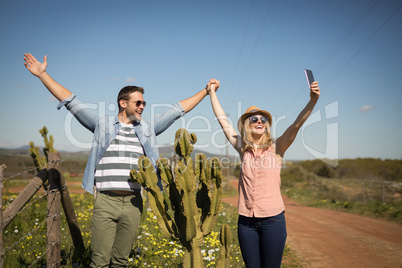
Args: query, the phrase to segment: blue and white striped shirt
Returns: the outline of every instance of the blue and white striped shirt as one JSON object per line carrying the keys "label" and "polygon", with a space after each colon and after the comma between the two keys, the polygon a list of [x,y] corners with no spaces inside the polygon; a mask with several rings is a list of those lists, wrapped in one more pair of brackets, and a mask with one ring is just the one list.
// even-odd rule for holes
{"label": "blue and white striped shirt", "polygon": [[133,124],[125,124],[121,123],[121,128],[117,135],[108,147],[96,168],[95,175],[95,182],[97,190],[101,191],[112,190],[120,190],[129,191],[140,190],[141,186],[137,183],[134,183],[130,178],[130,171],[134,169],[138,170],[138,161],[140,157],[144,155],[143,149],[139,140],[134,131]]}

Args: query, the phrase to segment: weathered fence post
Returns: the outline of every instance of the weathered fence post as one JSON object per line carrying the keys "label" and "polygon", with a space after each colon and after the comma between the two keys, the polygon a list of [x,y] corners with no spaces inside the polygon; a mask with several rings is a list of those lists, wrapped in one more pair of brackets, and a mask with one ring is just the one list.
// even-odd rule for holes
{"label": "weathered fence post", "polygon": [[5,165],[1,165],[0,168],[0,268],[3,268],[4,266],[4,254],[3,235],[3,223],[2,225],[3,219],[3,170],[6,166]]}
{"label": "weathered fence post", "polygon": [[49,188],[47,206],[48,211],[47,218],[47,258],[46,267],[60,267],[61,257],[61,235],[60,230],[61,196],[60,191],[61,187],[60,180],[61,176],[60,174],[61,168],[60,153],[51,153],[48,158],[49,162],[48,176]]}
{"label": "weathered fence post", "polygon": [[[73,261],[76,261],[76,258],[80,257],[83,253],[85,249],[82,236],[78,222],[75,212],[74,207],[69,194],[66,182],[63,176],[61,176],[61,200],[63,208],[66,218],[75,249],[74,255],[73,257]],[[50,158],[53,153],[49,153]]]}
{"label": "weathered fence post", "polygon": [[30,200],[47,180],[48,176],[46,167],[45,169],[40,170],[38,174],[34,178],[30,180],[30,182],[24,189],[17,197],[5,210],[3,215],[2,224],[2,230],[8,226],[8,225]]}

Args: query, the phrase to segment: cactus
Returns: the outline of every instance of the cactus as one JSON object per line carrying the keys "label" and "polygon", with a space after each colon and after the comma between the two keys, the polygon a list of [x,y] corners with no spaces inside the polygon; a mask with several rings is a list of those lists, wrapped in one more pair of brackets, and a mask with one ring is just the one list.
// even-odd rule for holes
{"label": "cactus", "polygon": [[57,152],[54,148],[53,146],[54,140],[52,135],[49,136],[49,140],[47,137],[48,131],[45,125],[41,130],[39,130],[40,133],[44,139],[45,146],[43,149],[43,151],[45,155],[44,157],[40,156],[39,147],[35,147],[33,142],[32,141],[29,143],[30,147],[29,152],[31,153],[31,157],[33,158],[35,165],[39,170],[43,169],[46,165],[48,161],[48,153],[53,152]]}
{"label": "cactus", "polygon": [[[158,176],[149,159],[144,156],[139,159],[138,170],[131,170],[130,175],[132,180],[141,184],[147,192],[148,200],[151,208],[164,235],[180,242],[186,250],[183,261],[183,267],[204,267],[202,255],[199,247],[202,245],[204,237],[210,234],[214,228],[221,205],[222,187],[222,181],[221,166],[218,158],[214,157],[208,161],[204,154],[197,154],[195,164],[190,156],[193,149],[193,145],[197,140],[195,133],[190,135],[186,129],[180,129],[176,132],[175,139],[175,153],[179,156],[179,160],[173,172],[166,158],[161,158],[157,160],[157,171],[164,183],[164,187],[162,193],[158,185]],[[230,229],[227,226],[225,230]]]}
{"label": "cactus", "polygon": [[43,151],[47,160],[48,160],[48,153],[51,152],[56,152],[56,151],[53,146],[54,140],[52,135],[49,136],[49,140],[47,137],[48,130],[47,129],[45,125],[41,130],[39,130],[40,133],[44,139],[45,146],[43,149]]}
{"label": "cactus", "polygon": [[230,267],[230,246],[232,243],[232,235],[230,229],[230,228],[227,224],[223,224],[221,228],[220,237],[220,241],[222,245],[220,251],[220,257],[217,263],[217,268],[226,268]]}
{"label": "cactus", "polygon": [[34,142],[31,141],[29,144],[30,146],[29,151],[34,161],[35,167],[39,170],[43,169],[46,165],[47,162],[45,157],[40,156],[39,147],[35,147]]}

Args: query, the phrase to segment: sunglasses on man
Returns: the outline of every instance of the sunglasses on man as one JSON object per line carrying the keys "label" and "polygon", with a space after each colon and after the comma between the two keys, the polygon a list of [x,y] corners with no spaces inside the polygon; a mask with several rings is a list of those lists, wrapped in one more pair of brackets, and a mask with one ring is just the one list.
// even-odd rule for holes
{"label": "sunglasses on man", "polygon": [[249,122],[253,124],[257,123],[260,120],[262,124],[265,124],[267,121],[267,117],[263,116],[252,116],[250,117],[249,118]]}
{"label": "sunglasses on man", "polygon": [[140,107],[141,105],[142,104],[145,108],[146,104],[146,101],[141,101],[139,100],[135,102],[133,102],[129,100],[125,99],[126,101],[131,102],[137,106],[135,107]]}

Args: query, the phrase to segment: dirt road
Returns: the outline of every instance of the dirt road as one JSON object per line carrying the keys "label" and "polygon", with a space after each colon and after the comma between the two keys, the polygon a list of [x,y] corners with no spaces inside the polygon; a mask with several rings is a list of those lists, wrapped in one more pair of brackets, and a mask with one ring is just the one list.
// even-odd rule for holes
{"label": "dirt road", "polygon": [[[304,267],[324,267],[328,268],[367,267],[379,267],[402,268],[402,225],[397,224],[353,214],[335,211],[306,207],[284,197],[286,212],[287,231],[288,233],[287,242],[292,250],[295,250],[297,254],[303,261]],[[226,198],[222,201],[232,205],[237,206],[237,197]],[[237,184],[237,180],[231,183]]]}

